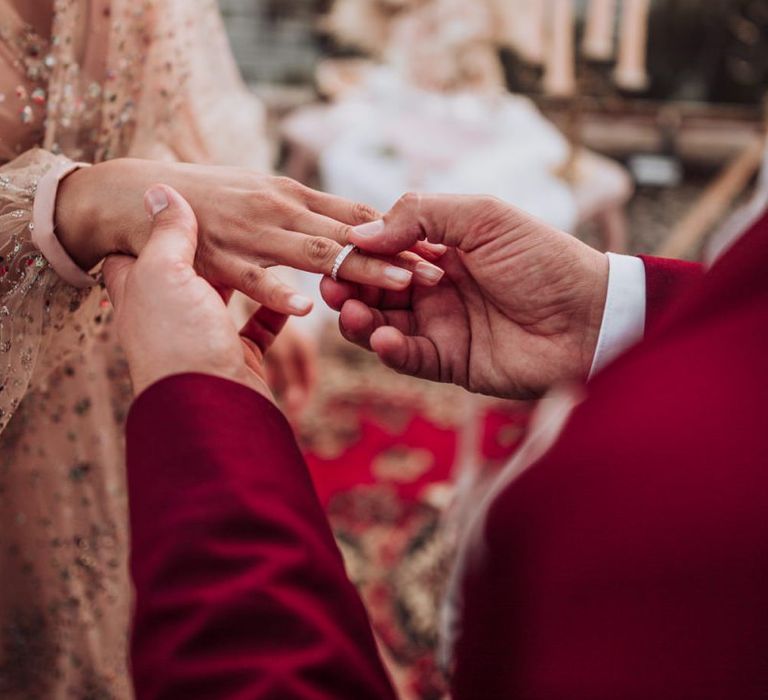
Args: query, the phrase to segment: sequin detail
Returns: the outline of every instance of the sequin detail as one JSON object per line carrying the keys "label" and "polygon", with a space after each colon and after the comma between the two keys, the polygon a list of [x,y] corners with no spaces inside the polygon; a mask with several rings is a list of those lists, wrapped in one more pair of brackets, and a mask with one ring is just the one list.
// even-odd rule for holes
{"label": "sequin detail", "polygon": [[[32,244],[32,207],[38,183],[59,155],[94,163],[125,155],[206,162],[225,161],[202,135],[220,133],[230,141],[235,110],[213,110],[228,116],[214,129],[200,127],[200,106],[219,105],[227,70],[210,69],[223,54],[228,69],[227,46],[214,0],[54,0],[50,42],[19,20],[15,9],[23,4],[0,0],[0,66],[11,75],[0,74],[0,157],[7,163],[0,168],[0,573],[0,696],[5,700],[58,697],[126,700],[131,697],[126,661],[130,594],[127,566],[127,535],[122,430],[131,396],[126,364],[113,334],[110,305],[101,289],[79,291],[63,283]],[[243,153],[247,134],[237,139],[237,154]]]}

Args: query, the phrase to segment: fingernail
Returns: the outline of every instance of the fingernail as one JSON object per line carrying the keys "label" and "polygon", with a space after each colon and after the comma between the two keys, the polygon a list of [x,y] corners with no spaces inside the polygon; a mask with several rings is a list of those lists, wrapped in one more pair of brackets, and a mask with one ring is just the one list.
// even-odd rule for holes
{"label": "fingernail", "polygon": [[389,266],[385,268],[384,273],[385,278],[394,283],[399,284],[397,285],[410,283],[413,275],[410,271],[394,266]]}
{"label": "fingernail", "polygon": [[415,267],[415,276],[420,280],[432,284],[437,284],[443,277],[445,273],[441,268],[426,262],[419,262]]}
{"label": "fingernail", "polygon": [[169,203],[167,195],[164,189],[157,187],[147,190],[145,197],[146,204],[150,215],[153,219],[160,213],[168,207]]}
{"label": "fingernail", "polygon": [[358,226],[353,229],[356,237],[366,239],[375,237],[381,234],[384,229],[384,223],[381,219]]}
{"label": "fingernail", "polygon": [[293,313],[304,314],[310,311],[314,303],[308,298],[298,294],[293,294],[288,300],[288,307]]}

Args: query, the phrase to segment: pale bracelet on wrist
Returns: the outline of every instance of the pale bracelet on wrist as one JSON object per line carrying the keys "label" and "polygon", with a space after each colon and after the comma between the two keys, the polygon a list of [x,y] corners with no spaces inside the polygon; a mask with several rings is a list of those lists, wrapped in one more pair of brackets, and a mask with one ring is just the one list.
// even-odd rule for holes
{"label": "pale bracelet on wrist", "polygon": [[55,233],[55,211],[57,194],[60,182],[68,175],[80,168],[89,167],[88,163],[73,162],[63,158],[54,164],[46,174],[39,180],[33,206],[31,233],[32,241],[58,275],[67,283],[78,288],[86,288],[96,284],[95,279],[77,265],[64,248]]}

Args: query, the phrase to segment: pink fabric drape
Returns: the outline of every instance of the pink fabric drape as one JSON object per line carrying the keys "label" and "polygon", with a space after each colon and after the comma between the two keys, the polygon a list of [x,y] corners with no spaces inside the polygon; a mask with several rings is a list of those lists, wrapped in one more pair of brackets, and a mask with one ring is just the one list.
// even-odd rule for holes
{"label": "pink fabric drape", "polygon": [[131,698],[125,657],[130,597],[126,564],[127,530],[123,460],[123,420],[131,396],[125,365],[111,329],[109,305],[100,289],[78,291],[61,280],[31,242],[32,211],[39,180],[62,156],[92,163],[123,156],[238,165],[266,169],[269,163],[262,106],[242,86],[214,0],[54,0],[52,7],[0,0],[0,163],[0,262],[0,629],[0,696],[5,699],[90,697]]}

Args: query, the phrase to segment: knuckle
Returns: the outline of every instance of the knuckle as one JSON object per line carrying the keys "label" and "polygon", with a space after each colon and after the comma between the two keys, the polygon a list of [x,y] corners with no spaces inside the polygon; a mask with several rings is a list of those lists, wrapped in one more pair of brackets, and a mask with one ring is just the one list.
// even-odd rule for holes
{"label": "knuckle", "polygon": [[489,195],[480,195],[474,201],[474,210],[477,214],[476,222],[490,228],[495,228],[511,214],[515,211],[512,206],[493,196]]}
{"label": "knuckle", "polygon": [[282,222],[286,226],[293,228],[299,225],[300,218],[303,213],[296,203],[285,197],[275,197],[272,201],[270,210],[276,218],[276,221]]}
{"label": "knuckle", "polygon": [[358,224],[366,223],[380,218],[380,214],[372,207],[368,205],[360,203],[354,203],[352,206],[352,217],[355,223]]}
{"label": "knuckle", "polygon": [[258,191],[250,194],[244,211],[245,219],[263,219],[267,217],[271,217],[279,206],[278,196],[274,193],[266,191]]}
{"label": "knuckle", "polygon": [[339,224],[335,229],[333,235],[334,239],[339,242],[347,243],[353,230],[351,226],[344,224]]}
{"label": "knuckle", "polygon": [[414,192],[409,192],[402,195],[396,204],[396,208],[401,208],[409,210],[418,208],[421,200],[421,194]]}
{"label": "knuckle", "polygon": [[305,188],[297,181],[285,176],[279,176],[273,179],[274,184],[281,193],[296,197],[300,197],[304,195]]}
{"label": "knuckle", "polygon": [[308,262],[312,265],[318,267],[326,267],[332,263],[338,254],[340,247],[336,242],[329,239],[317,237],[308,238],[305,244],[305,252]]}
{"label": "knuckle", "polygon": [[478,206],[490,209],[494,209],[500,207],[506,206],[504,202],[496,196],[490,195],[481,195],[477,197]]}
{"label": "knuckle", "polygon": [[223,249],[229,241],[229,237],[225,234],[218,227],[211,230],[207,230],[204,234],[200,236],[199,245],[205,249]]}
{"label": "knuckle", "polygon": [[258,267],[246,267],[241,271],[240,276],[241,287],[244,292],[251,293],[258,292],[264,284],[266,277],[266,270]]}

